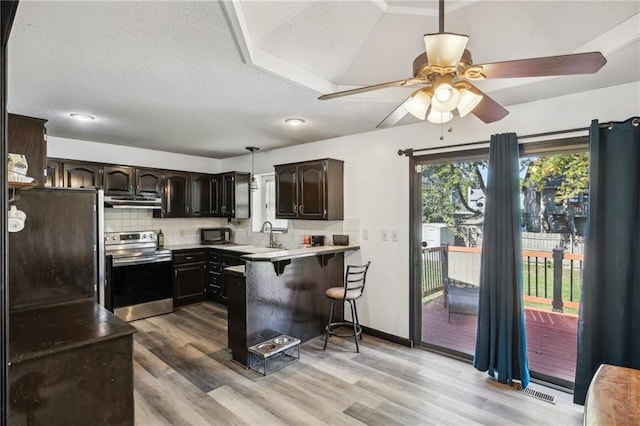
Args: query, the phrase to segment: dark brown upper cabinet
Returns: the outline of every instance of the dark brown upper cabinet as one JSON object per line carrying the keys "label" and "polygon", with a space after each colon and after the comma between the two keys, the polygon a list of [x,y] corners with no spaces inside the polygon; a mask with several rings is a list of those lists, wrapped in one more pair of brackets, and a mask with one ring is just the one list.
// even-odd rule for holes
{"label": "dark brown upper cabinet", "polygon": [[250,174],[245,172],[230,172],[218,174],[191,173],[130,166],[86,162],[56,158],[49,158],[47,162],[48,173],[44,181],[47,186],[76,188],[85,187],[103,187],[105,196],[152,197],[162,199],[162,208],[153,211],[153,216],[157,218],[217,217],[232,219],[248,219],[251,213],[249,184]]}
{"label": "dark brown upper cabinet", "polygon": [[29,177],[33,177],[37,183],[39,187],[44,187],[46,179],[45,176],[47,165],[46,131],[45,124],[47,120],[36,118],[12,114],[8,114],[7,128],[8,148],[9,153],[23,154],[26,158],[28,167],[27,173]]}
{"label": "dark brown upper cabinet", "polygon": [[154,217],[187,217],[190,212],[189,198],[190,190],[189,186],[190,182],[190,173],[168,172],[164,176],[164,193],[162,205],[162,209],[153,211]]}
{"label": "dark brown upper cabinet", "polygon": [[134,194],[134,170],[132,167],[122,166],[105,166],[103,168],[103,183],[104,195],[109,196],[129,196]]}
{"label": "dark brown upper cabinet", "polygon": [[330,159],[316,160],[275,166],[276,194],[276,219],[337,220],[342,220],[344,216],[343,166],[344,162],[340,160]]}
{"label": "dark brown upper cabinet", "polygon": [[163,184],[162,171],[159,170],[136,168],[135,171],[135,194],[140,196],[153,197],[162,197]]}
{"label": "dark brown upper cabinet", "polygon": [[101,178],[102,165],[96,163],[74,162],[64,162],[62,165],[62,186],[70,188],[97,187],[102,185]]}
{"label": "dark brown upper cabinet", "polygon": [[223,179],[222,175],[211,175],[210,184],[210,190],[211,212],[213,217],[218,217],[222,216],[221,208],[223,203],[221,202],[223,195]]}
{"label": "dark brown upper cabinet", "polygon": [[190,210],[191,216],[202,217],[208,217],[213,216],[212,205],[212,192],[211,187],[213,184],[211,175],[201,174],[192,174],[190,181],[191,188],[190,201]]}
{"label": "dark brown upper cabinet", "polygon": [[250,201],[249,182],[250,174],[242,172],[230,172],[226,173],[213,175],[195,174],[191,174],[191,185],[190,216],[227,217],[225,218],[245,219],[250,217]]}
{"label": "dark brown upper cabinet", "polygon": [[216,193],[216,216],[239,219],[245,219],[249,218],[251,213],[250,204],[250,193],[249,186],[250,174],[242,172],[229,172],[218,175]]}
{"label": "dark brown upper cabinet", "polygon": [[44,182],[44,187],[57,187],[62,186],[61,177],[61,161],[48,159],[46,167],[46,174]]}
{"label": "dark brown upper cabinet", "polygon": [[283,219],[293,219],[297,218],[298,206],[298,193],[297,176],[298,166],[294,164],[275,166],[276,198],[276,217]]}

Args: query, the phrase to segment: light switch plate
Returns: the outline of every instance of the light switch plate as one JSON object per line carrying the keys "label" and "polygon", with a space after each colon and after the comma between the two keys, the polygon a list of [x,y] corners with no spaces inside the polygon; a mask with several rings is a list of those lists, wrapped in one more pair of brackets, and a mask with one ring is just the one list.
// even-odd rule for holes
{"label": "light switch plate", "polygon": [[381,233],[381,240],[384,241],[388,241],[388,231],[386,230],[382,230]]}
{"label": "light switch plate", "polygon": [[396,230],[392,230],[391,233],[391,241],[396,242],[398,242],[398,231]]}
{"label": "light switch plate", "polygon": [[369,238],[369,234],[368,229],[362,229],[362,239],[364,240],[368,240]]}

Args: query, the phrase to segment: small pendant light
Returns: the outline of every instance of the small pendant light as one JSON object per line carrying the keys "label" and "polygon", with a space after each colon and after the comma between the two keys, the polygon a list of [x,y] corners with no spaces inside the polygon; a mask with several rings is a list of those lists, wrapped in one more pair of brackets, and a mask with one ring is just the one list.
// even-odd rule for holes
{"label": "small pendant light", "polygon": [[251,171],[251,175],[250,184],[249,188],[251,192],[254,192],[258,190],[258,184],[255,178],[254,171],[254,155],[255,151],[259,150],[261,148],[255,147],[246,147],[245,149],[249,150],[251,153],[252,166]]}

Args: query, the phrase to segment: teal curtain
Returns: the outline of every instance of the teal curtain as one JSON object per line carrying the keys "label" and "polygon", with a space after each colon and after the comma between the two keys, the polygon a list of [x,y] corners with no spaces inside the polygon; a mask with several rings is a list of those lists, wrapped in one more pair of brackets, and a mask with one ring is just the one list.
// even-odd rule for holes
{"label": "teal curtain", "polygon": [[589,384],[599,365],[604,363],[640,369],[640,136],[640,118],[636,117],[623,122],[612,123],[601,128],[596,119],[591,124],[589,138],[590,168],[589,208],[578,326],[578,345],[574,395],[574,403],[584,404]]}
{"label": "teal curtain", "polygon": [[526,348],[526,337],[522,296],[522,260],[519,169],[519,149],[516,135],[512,133],[494,135],[491,137],[486,192],[486,197],[481,266],[478,321],[474,362],[474,367],[481,371],[486,371],[500,382],[510,384],[515,380],[519,380],[524,388],[530,381]]}

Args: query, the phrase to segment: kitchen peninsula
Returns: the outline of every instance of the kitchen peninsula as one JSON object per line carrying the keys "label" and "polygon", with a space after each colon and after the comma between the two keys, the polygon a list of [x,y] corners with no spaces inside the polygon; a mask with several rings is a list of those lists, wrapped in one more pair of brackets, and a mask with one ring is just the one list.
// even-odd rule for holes
{"label": "kitchen peninsula", "polygon": [[[234,360],[244,365],[248,365],[248,347],[283,334],[297,338],[304,342],[323,334],[329,315],[330,301],[325,295],[325,290],[330,287],[342,285],[344,269],[344,252],[360,250],[358,245],[348,246],[326,246],[274,251],[244,255],[245,265],[225,269],[225,280],[227,284],[228,304],[228,343],[233,355]],[[341,316],[343,312],[339,311],[336,315]]]}

